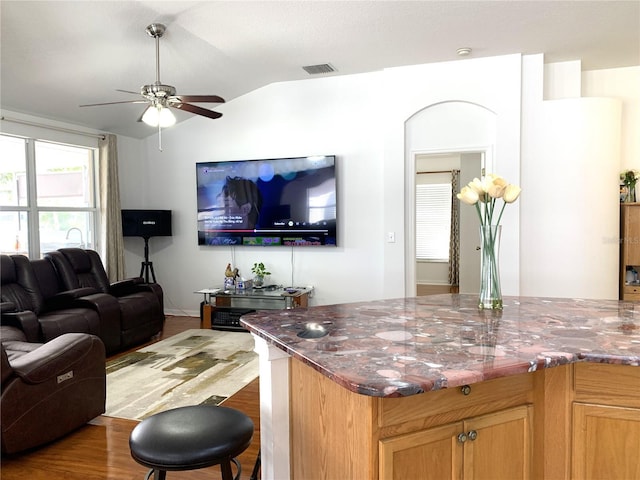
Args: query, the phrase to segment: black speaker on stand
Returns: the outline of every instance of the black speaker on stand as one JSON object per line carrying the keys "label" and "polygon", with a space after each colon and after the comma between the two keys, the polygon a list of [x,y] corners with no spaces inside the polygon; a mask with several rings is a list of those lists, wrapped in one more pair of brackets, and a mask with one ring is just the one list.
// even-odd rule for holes
{"label": "black speaker on stand", "polygon": [[149,274],[150,272],[153,280],[153,283],[157,283],[155,275],[153,268],[153,263],[149,261],[149,248],[148,243],[150,237],[143,237],[145,243],[144,252],[145,260],[141,264],[141,270],[139,276],[145,278],[145,283],[149,283]]}
{"label": "black speaker on stand", "polygon": [[172,236],[171,221],[171,210],[121,210],[123,236],[128,237],[142,237],[145,243],[144,250],[144,260],[141,264],[140,276],[148,283],[150,278],[157,284],[153,264],[149,259],[149,239],[154,236]]}

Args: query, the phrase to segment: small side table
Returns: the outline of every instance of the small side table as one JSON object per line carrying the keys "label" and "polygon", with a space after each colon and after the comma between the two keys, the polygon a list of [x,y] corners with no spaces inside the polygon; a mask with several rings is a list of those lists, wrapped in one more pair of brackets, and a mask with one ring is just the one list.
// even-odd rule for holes
{"label": "small side table", "polygon": [[247,290],[212,288],[202,289],[195,292],[204,296],[200,310],[201,328],[211,328],[216,329],[246,331],[239,323],[240,316],[256,310],[270,310],[300,308],[308,308],[308,300],[314,289],[311,287],[248,289]]}

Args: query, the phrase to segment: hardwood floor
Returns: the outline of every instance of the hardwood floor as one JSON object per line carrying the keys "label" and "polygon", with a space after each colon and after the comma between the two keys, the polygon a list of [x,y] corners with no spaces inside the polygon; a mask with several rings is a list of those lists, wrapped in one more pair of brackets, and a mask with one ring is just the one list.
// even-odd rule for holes
{"label": "hardwood floor", "polygon": [[441,285],[421,284],[417,284],[417,296],[423,296],[436,294],[449,293],[458,293],[458,287],[454,287],[449,285]]}
{"label": "hardwood floor", "polygon": [[[0,474],[1,480],[38,480],[42,479],[89,480],[143,480],[148,470],[131,459],[128,442],[129,436],[138,421],[110,417],[100,416],[85,426],[63,438],[49,445],[30,452],[2,459]],[[258,454],[260,442],[259,417],[259,381],[257,379],[224,402],[225,406],[237,409],[247,414],[254,421],[255,431],[251,445],[238,459],[242,466],[241,480],[249,480]],[[199,319],[192,317],[170,317],[166,319],[164,331],[153,341],[158,341],[188,329],[199,328]],[[214,466],[209,468],[180,472],[168,472],[167,480],[216,480],[221,478],[219,466]],[[137,350],[141,345],[131,350]]]}

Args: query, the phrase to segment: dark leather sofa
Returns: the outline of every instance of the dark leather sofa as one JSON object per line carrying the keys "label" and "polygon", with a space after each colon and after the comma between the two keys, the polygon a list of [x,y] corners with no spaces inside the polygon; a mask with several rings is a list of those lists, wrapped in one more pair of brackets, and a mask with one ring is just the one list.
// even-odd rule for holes
{"label": "dark leather sofa", "polygon": [[159,284],[151,283],[144,283],[141,277],[132,278],[116,282],[110,283],[99,256],[96,251],[77,248],[64,248],[44,255],[53,263],[63,288],[68,291],[83,288],[91,288],[98,292],[113,296],[118,302],[120,313],[120,348],[125,348],[141,343],[162,330],[164,322],[163,292]]}
{"label": "dark leather sofa", "polygon": [[81,249],[62,249],[46,255],[44,259],[31,260],[19,255],[0,255],[1,301],[12,303],[15,312],[2,314],[2,325],[10,324],[24,331],[27,341],[45,343],[65,333],[86,333],[95,335],[102,340],[108,354],[134,346],[147,340],[161,331],[164,325],[163,294],[159,284],[145,284],[141,278],[134,278],[110,284],[97,251]]}
{"label": "dark leather sofa", "polygon": [[[64,334],[44,344],[28,342],[25,333],[17,327],[0,326],[0,372],[1,376],[0,417],[1,451],[3,455],[16,453],[45,444],[61,437],[85,424],[105,411],[106,389],[105,354],[104,344],[94,335],[79,333]],[[10,304],[4,303],[3,310]]]}
{"label": "dark leather sofa", "polygon": [[[110,295],[98,292],[92,288],[65,289],[62,285],[52,262],[46,259],[30,260],[47,312],[57,312],[57,317],[52,321],[40,318],[40,323],[44,342],[70,331],[91,333],[98,336],[103,342],[108,353],[121,349],[120,328],[120,307],[116,298]],[[98,316],[98,323],[84,330],[80,325],[74,326],[71,318],[63,316],[70,311],[77,312],[80,310],[84,311],[89,310]]]}

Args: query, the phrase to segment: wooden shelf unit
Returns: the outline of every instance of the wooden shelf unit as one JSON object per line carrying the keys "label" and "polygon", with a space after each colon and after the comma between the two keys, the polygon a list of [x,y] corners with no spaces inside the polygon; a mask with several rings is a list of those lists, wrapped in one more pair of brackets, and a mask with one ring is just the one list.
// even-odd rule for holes
{"label": "wooden shelf unit", "polygon": [[621,203],[620,230],[620,251],[619,274],[619,299],[623,300],[640,301],[640,284],[627,284],[626,279],[626,270],[628,266],[632,266],[640,273],[640,203]]}

